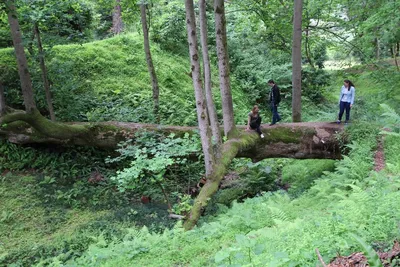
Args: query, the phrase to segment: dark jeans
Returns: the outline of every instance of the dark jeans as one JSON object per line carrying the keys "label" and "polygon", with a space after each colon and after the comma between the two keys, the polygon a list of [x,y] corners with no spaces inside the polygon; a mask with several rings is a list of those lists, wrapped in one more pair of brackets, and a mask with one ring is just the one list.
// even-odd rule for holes
{"label": "dark jeans", "polygon": [[340,110],[338,118],[340,122],[342,119],[342,117],[345,110],[346,112],[346,122],[349,121],[350,115],[350,104],[349,102],[345,102],[341,101],[340,104]]}
{"label": "dark jeans", "polygon": [[279,114],[278,115],[278,110],[277,110],[278,108],[276,104],[275,106],[272,102],[270,105],[272,114],[273,115],[272,118],[272,123],[270,124],[275,124],[277,122],[281,120],[281,118]]}
{"label": "dark jeans", "polygon": [[260,128],[261,122],[261,118],[260,116],[255,120],[251,121],[250,126],[250,128],[257,131],[257,133],[261,135],[262,133]]}

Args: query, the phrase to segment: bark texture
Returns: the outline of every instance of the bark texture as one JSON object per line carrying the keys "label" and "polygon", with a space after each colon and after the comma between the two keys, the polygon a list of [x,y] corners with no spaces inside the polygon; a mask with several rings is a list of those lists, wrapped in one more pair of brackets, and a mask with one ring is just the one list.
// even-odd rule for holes
{"label": "bark texture", "polygon": [[36,108],[32,86],[31,77],[28,68],[28,64],[26,56],[23,45],[22,36],[20,29],[19,23],[17,18],[17,14],[15,5],[14,0],[6,1],[9,25],[10,25],[11,33],[17,61],[18,71],[20,78],[25,107],[27,112],[33,112]]}
{"label": "bark texture", "polygon": [[213,173],[209,176],[206,183],[202,188],[199,194],[196,198],[190,213],[187,219],[184,224],[185,230],[189,230],[193,228],[197,223],[201,215],[202,210],[207,206],[208,202],[213,195],[218,191],[219,185],[225,174],[231,162],[236,156],[240,150],[247,148],[256,144],[257,140],[259,140],[258,134],[250,134],[238,135],[237,138],[233,138],[224,143],[222,147],[222,155],[219,161],[214,167]]}
{"label": "bark texture", "polygon": [[52,97],[51,95],[47,69],[45,63],[45,57],[41,40],[40,32],[38,24],[36,23],[34,27],[34,30],[37,40],[39,55],[40,66],[42,74],[42,78],[45,91],[46,99],[51,120],[55,122],[56,119],[52,102]]}
{"label": "bark texture", "polygon": [[116,0],[116,3],[114,7],[113,17],[113,21],[112,32],[115,34],[120,34],[123,30],[122,12],[121,9],[120,0]]}
{"label": "bark texture", "polygon": [[220,149],[222,145],[221,133],[220,132],[216,109],[214,102],[212,91],[211,75],[211,71],[209,55],[208,47],[207,28],[206,5],[206,0],[199,0],[199,15],[200,29],[202,52],[203,57],[204,79],[204,85],[206,97],[208,114],[212,132],[213,138],[216,144],[214,149],[216,158],[219,158],[220,154]]}
{"label": "bark texture", "polygon": [[207,178],[212,172],[215,161],[211,139],[211,133],[209,125],[206,103],[205,98],[203,92],[202,84],[197,40],[194,7],[193,0],[185,0],[186,18],[186,22],[188,38],[189,50],[191,65],[192,77],[195,94],[196,103],[197,117],[201,140],[205,163],[206,173]]}
{"label": "bark texture", "polygon": [[146,7],[145,3],[140,5],[141,15],[141,21],[144,39],[144,50],[145,52],[148,69],[150,76],[152,85],[152,89],[154,108],[154,115],[156,118],[157,122],[159,122],[159,113],[158,115],[159,107],[159,88],[157,76],[155,70],[152,59],[149,42],[149,37],[147,21],[146,14]]}
{"label": "bark texture", "polygon": [[293,89],[292,96],[292,122],[301,122],[301,50],[302,28],[302,12],[303,0],[294,0],[294,18],[293,35],[292,58],[292,85]]}
{"label": "bark texture", "polygon": [[214,0],[215,27],[216,31],[216,42],[218,61],[219,76],[221,96],[223,115],[224,130],[225,136],[230,137],[235,135],[235,128],[232,96],[229,75],[229,61],[227,45],[226,26],[225,11],[224,4],[224,0]]}
{"label": "bark texture", "polygon": [[[22,111],[15,111],[0,117],[0,138],[7,139],[12,143],[21,144],[34,144],[39,143],[50,144],[90,146],[105,149],[116,149],[119,142],[133,137],[136,132],[142,130],[154,131],[167,134],[174,133],[178,136],[197,131],[198,127],[173,126],[153,124],[145,124],[114,122],[90,123],[67,123],[53,122],[40,115],[38,111],[29,114]],[[239,151],[236,157],[246,157],[256,161],[267,158],[286,157],[299,159],[314,158],[323,158],[336,159],[340,158],[339,141],[335,139],[335,134],[343,130],[343,125],[332,123],[284,123],[271,127],[262,124],[265,139],[256,138],[257,143]],[[238,126],[238,133],[242,136],[253,136],[258,137],[258,133],[245,131],[246,126]]]}
{"label": "bark texture", "polygon": [[6,112],[6,104],[5,99],[4,88],[2,83],[0,80],[0,116],[4,115]]}

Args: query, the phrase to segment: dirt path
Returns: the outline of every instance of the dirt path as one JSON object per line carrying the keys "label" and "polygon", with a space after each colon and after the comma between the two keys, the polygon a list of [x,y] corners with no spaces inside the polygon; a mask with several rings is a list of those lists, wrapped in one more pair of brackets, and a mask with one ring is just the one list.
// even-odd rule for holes
{"label": "dirt path", "polygon": [[384,148],[384,144],[383,146],[384,140],[382,136],[378,142],[377,150],[376,150],[374,158],[374,170],[378,172],[385,168],[385,163]]}

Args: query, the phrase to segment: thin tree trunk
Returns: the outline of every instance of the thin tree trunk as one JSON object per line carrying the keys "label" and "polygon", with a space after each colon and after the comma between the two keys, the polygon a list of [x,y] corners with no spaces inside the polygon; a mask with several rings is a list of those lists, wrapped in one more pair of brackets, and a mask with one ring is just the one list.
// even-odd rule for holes
{"label": "thin tree trunk", "polygon": [[396,46],[395,44],[393,51],[394,49],[393,54],[393,56],[395,63],[396,66],[398,71],[400,71],[400,69],[399,64],[397,59],[398,49],[397,51],[398,47],[396,50]]}
{"label": "thin tree trunk", "polygon": [[213,137],[216,144],[215,149],[215,153],[216,158],[220,158],[220,150],[222,142],[217,115],[212,93],[211,74],[210,61],[209,57],[207,31],[206,0],[199,0],[199,13],[200,29],[202,52],[203,56],[204,78],[204,84],[207,104],[207,108],[211,127]]}
{"label": "thin tree trunk", "polygon": [[4,92],[4,88],[2,83],[0,80],[0,116],[4,115],[6,112],[6,105]]}
{"label": "thin tree trunk", "polygon": [[28,68],[28,64],[26,56],[23,45],[22,37],[16,11],[14,0],[10,0],[6,2],[8,17],[9,25],[10,23],[11,34],[14,46],[17,62],[18,70],[20,78],[25,107],[28,113],[33,112],[36,108],[33,91],[31,77]]}
{"label": "thin tree trunk", "polygon": [[120,34],[123,30],[122,12],[121,9],[120,0],[116,0],[116,3],[114,8],[113,17],[113,23],[112,32],[115,34]]}
{"label": "thin tree trunk", "polygon": [[52,100],[49,83],[47,69],[45,63],[45,57],[42,44],[40,35],[40,31],[37,23],[35,23],[34,28],[35,34],[37,38],[38,47],[39,53],[40,66],[42,74],[42,78],[44,86],[47,104],[51,120],[54,121],[56,120],[52,102]]}
{"label": "thin tree trunk", "polygon": [[232,97],[230,81],[229,76],[229,62],[227,46],[226,27],[225,11],[224,4],[224,0],[214,0],[215,27],[216,29],[216,43],[217,49],[218,63],[220,86],[223,115],[224,130],[225,136],[229,137],[234,134],[236,130],[234,120],[233,104]]}
{"label": "thin tree trunk", "polygon": [[141,19],[142,27],[144,38],[144,47],[148,69],[150,76],[152,85],[153,95],[154,111],[154,115],[156,119],[157,123],[158,122],[160,121],[159,114],[159,88],[158,81],[153,63],[150,49],[148,29],[146,15],[146,7],[145,3],[140,5],[141,15]]}
{"label": "thin tree trunk", "polygon": [[206,176],[209,177],[213,170],[213,165],[215,164],[215,160],[212,147],[211,137],[211,133],[209,125],[206,103],[203,92],[202,85],[200,66],[198,51],[198,46],[197,42],[196,29],[194,7],[193,0],[185,0],[186,18],[189,49],[191,65],[193,84],[195,93],[197,116],[201,140],[205,163],[206,172]]}
{"label": "thin tree trunk", "polygon": [[378,61],[380,58],[380,42],[378,38],[375,38],[374,42],[375,48],[375,57]]}
{"label": "thin tree trunk", "polygon": [[162,191],[163,195],[168,207],[168,211],[171,215],[172,211],[172,206],[170,202],[167,194],[162,184],[162,183],[159,182],[158,184],[160,187]]}
{"label": "thin tree trunk", "polygon": [[309,40],[309,30],[308,25],[306,29],[305,42],[305,50],[307,59],[312,69],[315,69],[315,67],[312,60],[311,55]]}
{"label": "thin tree trunk", "polygon": [[303,0],[294,0],[294,18],[293,37],[292,60],[292,85],[293,89],[292,96],[292,118],[293,122],[301,122],[301,48],[302,30],[301,26],[302,22],[302,10]]}

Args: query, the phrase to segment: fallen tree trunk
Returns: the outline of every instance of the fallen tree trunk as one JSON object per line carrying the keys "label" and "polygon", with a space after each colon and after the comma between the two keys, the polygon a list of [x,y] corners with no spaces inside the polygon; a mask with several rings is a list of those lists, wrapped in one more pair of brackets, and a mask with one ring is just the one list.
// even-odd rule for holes
{"label": "fallen tree trunk", "polygon": [[185,230],[191,230],[197,223],[202,211],[207,205],[208,200],[216,193],[223,178],[232,160],[236,157],[243,157],[250,158],[254,161],[258,161],[266,158],[285,157],[302,159],[309,158],[327,158],[336,159],[340,158],[340,148],[334,134],[342,128],[333,123],[290,123],[261,129],[266,137],[262,139],[256,134],[247,134],[241,130],[238,137],[229,140],[223,144],[221,157],[214,167],[214,171],[210,176],[195,200],[191,211],[184,225]]}
{"label": "fallen tree trunk", "polygon": [[[344,127],[333,123],[290,123],[271,126],[263,125],[262,130],[266,138],[261,139],[258,134],[253,131],[247,132],[244,126],[239,126],[236,136],[224,143],[222,147],[221,156],[215,164],[213,170],[206,183],[202,188],[184,225],[186,230],[193,229],[201,215],[202,210],[206,207],[208,200],[216,193],[223,178],[232,160],[236,157],[245,157],[257,161],[267,158],[285,157],[301,159],[312,158],[338,159],[341,157],[339,143],[335,136]],[[198,127],[169,126],[116,122],[90,123],[65,123],[53,122],[44,118],[37,110],[31,113],[26,113],[22,111],[15,111],[0,117],[0,137],[6,138],[11,142],[19,144],[45,143],[49,144],[80,145],[112,149],[116,148],[118,143],[127,139],[133,138],[135,133],[141,130],[158,131],[166,134],[171,133],[179,135],[196,131]]]}
{"label": "fallen tree trunk", "polygon": [[[118,122],[109,122],[93,123],[89,122],[71,123],[65,123],[53,122],[43,117],[37,112],[30,114],[20,111],[10,113],[0,118],[0,137],[16,144],[49,144],[91,146],[106,149],[115,149],[118,143],[127,139],[132,138],[137,131],[144,130],[161,132],[166,134],[173,133],[180,135],[197,130],[198,127],[172,126]],[[272,127],[265,125],[261,126],[266,138],[262,139],[254,132],[244,132],[245,126],[237,126],[243,136],[254,135],[257,141],[254,145],[240,148],[235,157],[245,157],[257,161],[267,158],[281,157],[302,159],[313,158],[319,158],[336,159],[340,158],[340,151],[339,144],[335,137],[335,133],[340,132],[344,127],[333,123],[290,123],[276,125]]]}

